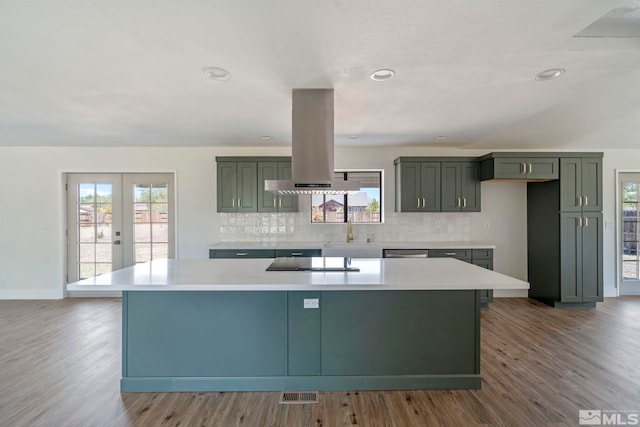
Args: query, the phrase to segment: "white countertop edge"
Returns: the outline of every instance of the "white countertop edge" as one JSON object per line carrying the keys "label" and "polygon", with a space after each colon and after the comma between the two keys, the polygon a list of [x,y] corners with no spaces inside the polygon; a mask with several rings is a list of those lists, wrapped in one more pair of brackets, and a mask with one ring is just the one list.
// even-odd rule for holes
{"label": "white countertop edge", "polygon": [[390,291],[394,290],[401,291],[464,290],[483,290],[487,289],[496,290],[529,289],[529,284],[525,282],[521,285],[514,284],[473,287],[469,284],[432,286],[428,287],[414,287],[386,285],[266,285],[253,285],[219,284],[215,285],[207,284],[161,285],[93,285],[89,284],[81,285],[71,285],[67,286],[67,291]]}
{"label": "white countertop edge", "polygon": [[[384,249],[495,249],[497,245],[480,242],[464,241],[446,241],[442,242],[432,241],[375,241],[370,243]],[[345,243],[347,242],[316,242],[318,241],[304,242],[287,241],[283,242],[218,242],[208,246],[208,249],[236,249],[240,250],[259,249],[322,249],[325,244]],[[353,244],[364,244],[364,241],[354,241]]]}

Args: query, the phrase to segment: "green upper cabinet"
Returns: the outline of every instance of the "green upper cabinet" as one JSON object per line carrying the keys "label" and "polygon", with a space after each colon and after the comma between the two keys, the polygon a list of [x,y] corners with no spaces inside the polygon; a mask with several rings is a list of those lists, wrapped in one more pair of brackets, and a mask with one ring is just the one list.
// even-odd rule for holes
{"label": "green upper cabinet", "polygon": [[[502,180],[554,180],[559,178],[559,161],[557,157],[492,157],[483,159],[482,166],[481,180],[487,180],[497,179]],[[497,155],[500,153],[495,153],[492,155]]]}
{"label": "green upper cabinet", "polygon": [[560,210],[566,212],[602,212],[602,158],[596,157],[573,157],[571,158],[562,158],[560,162],[560,195],[561,203]]}
{"label": "green upper cabinet", "polygon": [[480,163],[473,158],[437,157],[401,157],[394,160],[396,180],[396,212],[445,212],[449,211],[476,212],[480,211]]}
{"label": "green upper cabinet", "polygon": [[442,162],[441,167],[442,180],[441,207],[441,211],[446,212],[479,212],[481,209],[481,195],[480,166],[480,162]]}
{"label": "green upper cabinet", "polygon": [[258,173],[258,212],[298,212],[298,197],[289,195],[279,195],[268,192],[264,190],[264,180],[286,180],[291,179],[291,161],[260,161],[257,163]]}
{"label": "green upper cabinet", "polygon": [[396,212],[440,212],[440,166],[440,162],[416,161],[405,161],[396,164]]}
{"label": "green upper cabinet", "polygon": [[217,172],[217,198],[218,212],[257,212],[257,207],[256,199],[257,191],[257,171],[255,162],[219,162]]}
{"label": "green upper cabinet", "polygon": [[291,179],[291,163],[290,158],[284,157],[217,157],[217,212],[295,212],[299,209],[297,196],[280,196],[264,191],[264,181],[271,179]]}

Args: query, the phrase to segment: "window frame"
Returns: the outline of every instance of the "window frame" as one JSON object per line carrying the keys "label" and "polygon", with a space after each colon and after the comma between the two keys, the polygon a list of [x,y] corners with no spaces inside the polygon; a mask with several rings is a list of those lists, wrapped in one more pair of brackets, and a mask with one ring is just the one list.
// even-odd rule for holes
{"label": "window frame", "polygon": [[[383,206],[384,180],[384,169],[335,169],[333,174],[343,174],[343,180],[348,180],[348,174],[355,173],[355,174],[362,173],[378,173],[380,181],[379,182],[380,196],[378,201],[380,214],[380,220],[377,222],[351,222],[354,224],[371,225],[384,224],[384,210]],[[340,222],[325,222],[327,221],[317,222],[313,222],[313,196],[310,197],[310,214],[309,219],[311,224],[333,224],[342,225],[347,223],[349,218],[348,211],[348,206],[347,195],[343,195],[344,199],[344,206],[346,213],[344,216],[344,221]],[[324,203],[326,203],[326,195],[323,195],[324,199]]]}

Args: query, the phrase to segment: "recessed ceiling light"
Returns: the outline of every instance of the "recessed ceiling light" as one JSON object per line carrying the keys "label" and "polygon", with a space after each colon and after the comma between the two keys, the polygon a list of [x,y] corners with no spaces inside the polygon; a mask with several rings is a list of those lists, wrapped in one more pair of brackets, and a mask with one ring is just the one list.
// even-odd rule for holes
{"label": "recessed ceiling light", "polygon": [[564,74],[566,70],[561,68],[553,68],[537,73],[535,76],[535,80],[541,81],[554,79]]}
{"label": "recessed ceiling light", "polygon": [[261,139],[264,140],[272,140],[273,138],[273,137],[268,135],[265,135],[261,136]]}
{"label": "recessed ceiling light", "polygon": [[391,69],[380,69],[375,71],[371,74],[371,78],[376,81],[383,81],[388,80],[394,77],[395,75],[395,71]]}
{"label": "recessed ceiling light", "polygon": [[230,73],[229,71],[222,68],[216,67],[212,67],[204,70],[205,75],[210,78],[216,80],[221,81],[225,81],[230,79]]}
{"label": "recessed ceiling light", "polygon": [[357,140],[359,137],[356,135],[350,135],[349,138],[353,140]]}
{"label": "recessed ceiling light", "polygon": [[437,136],[433,139],[440,140],[444,140],[448,138],[448,136],[444,135],[441,135]]}

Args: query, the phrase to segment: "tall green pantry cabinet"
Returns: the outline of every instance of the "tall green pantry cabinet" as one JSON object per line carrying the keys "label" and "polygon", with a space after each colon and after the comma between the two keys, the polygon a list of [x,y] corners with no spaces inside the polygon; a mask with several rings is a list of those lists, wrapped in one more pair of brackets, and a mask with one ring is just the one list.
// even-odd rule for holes
{"label": "tall green pantry cabinet", "polygon": [[557,307],[594,307],[596,302],[603,300],[603,252],[602,183],[602,153],[571,153],[571,157],[560,157],[560,179],[544,182],[531,182],[527,183],[528,261],[530,289],[529,296]]}

